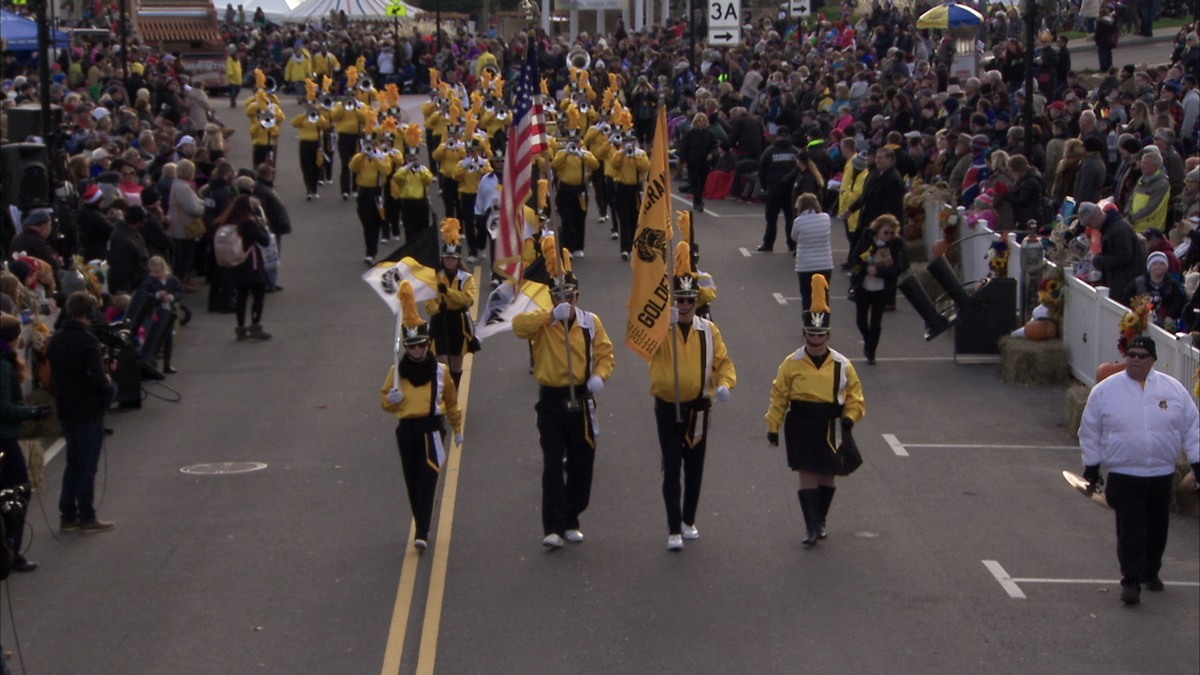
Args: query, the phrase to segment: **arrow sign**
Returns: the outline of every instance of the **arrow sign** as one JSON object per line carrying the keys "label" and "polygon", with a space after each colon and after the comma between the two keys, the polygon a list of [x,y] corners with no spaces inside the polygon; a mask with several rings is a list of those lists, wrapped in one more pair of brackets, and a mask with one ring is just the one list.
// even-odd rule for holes
{"label": "arrow sign", "polygon": [[408,6],[401,4],[399,5],[390,5],[386,7],[386,16],[405,17],[408,15]]}
{"label": "arrow sign", "polygon": [[741,27],[742,23],[740,16],[741,10],[741,0],[709,0],[708,23],[710,27],[725,28]]}
{"label": "arrow sign", "polygon": [[791,0],[790,5],[790,16],[794,18],[810,16],[811,12],[810,4],[808,0]]}
{"label": "arrow sign", "polygon": [[734,37],[732,33],[728,31],[715,34],[710,37],[710,42],[714,41],[727,42],[731,42]]}

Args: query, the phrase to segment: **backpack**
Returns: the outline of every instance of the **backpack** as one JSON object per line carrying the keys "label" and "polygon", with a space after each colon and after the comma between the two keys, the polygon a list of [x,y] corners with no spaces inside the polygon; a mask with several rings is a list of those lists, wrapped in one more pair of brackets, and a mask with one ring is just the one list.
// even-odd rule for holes
{"label": "backpack", "polygon": [[246,260],[249,252],[245,248],[237,226],[233,224],[226,224],[217,229],[213,239],[214,254],[219,267],[236,267]]}

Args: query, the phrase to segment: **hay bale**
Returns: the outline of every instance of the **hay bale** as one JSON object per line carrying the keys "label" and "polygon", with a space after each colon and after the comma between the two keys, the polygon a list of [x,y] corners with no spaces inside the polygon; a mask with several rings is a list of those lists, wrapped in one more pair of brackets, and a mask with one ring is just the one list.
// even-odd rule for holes
{"label": "hay bale", "polygon": [[925,245],[923,239],[919,239],[914,241],[906,241],[906,253],[910,263],[923,263],[928,261],[928,257],[925,249]]}
{"label": "hay bale", "polygon": [[1067,430],[1073,437],[1078,438],[1078,432],[1081,422],[1083,413],[1091,388],[1081,383],[1076,383],[1069,388],[1066,395],[1067,402],[1066,421]]}
{"label": "hay bale", "polygon": [[1070,379],[1070,369],[1067,350],[1061,339],[1035,341],[1004,336],[999,341],[1000,357],[1000,368],[1002,379],[1006,382],[1023,386],[1059,385],[1067,383]]}

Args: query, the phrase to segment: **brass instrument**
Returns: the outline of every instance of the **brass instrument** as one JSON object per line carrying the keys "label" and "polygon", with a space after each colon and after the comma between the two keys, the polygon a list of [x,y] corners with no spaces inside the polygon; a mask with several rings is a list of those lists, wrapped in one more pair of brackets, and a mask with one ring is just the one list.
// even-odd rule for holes
{"label": "brass instrument", "polygon": [[588,70],[591,64],[591,57],[586,50],[577,46],[568,53],[567,60],[568,64],[572,67],[584,70]]}
{"label": "brass instrument", "polygon": [[271,128],[275,126],[276,120],[274,114],[266,111],[259,113],[258,120],[262,128]]}
{"label": "brass instrument", "polygon": [[270,94],[274,94],[276,90],[277,84],[275,79],[271,76],[267,76],[265,79],[265,83],[266,93]]}
{"label": "brass instrument", "polygon": [[307,112],[307,118],[309,122],[315,124],[320,121],[321,117],[320,111],[313,106],[310,106]]}
{"label": "brass instrument", "polygon": [[323,109],[332,111],[336,106],[336,100],[331,96],[327,95],[321,99],[321,106]]}
{"label": "brass instrument", "polygon": [[359,80],[358,85],[359,89],[364,92],[370,92],[373,88],[373,84],[369,77],[364,77]]}

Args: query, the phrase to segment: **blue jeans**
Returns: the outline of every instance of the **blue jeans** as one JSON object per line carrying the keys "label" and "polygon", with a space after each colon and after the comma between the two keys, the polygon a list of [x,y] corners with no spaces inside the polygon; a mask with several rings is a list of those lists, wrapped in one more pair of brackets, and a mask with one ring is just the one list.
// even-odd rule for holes
{"label": "blue jeans", "polygon": [[72,423],[62,422],[62,428],[66,445],[66,461],[59,504],[61,521],[65,523],[76,521],[83,523],[92,522],[97,518],[93,504],[94,481],[104,440],[104,418]]}

